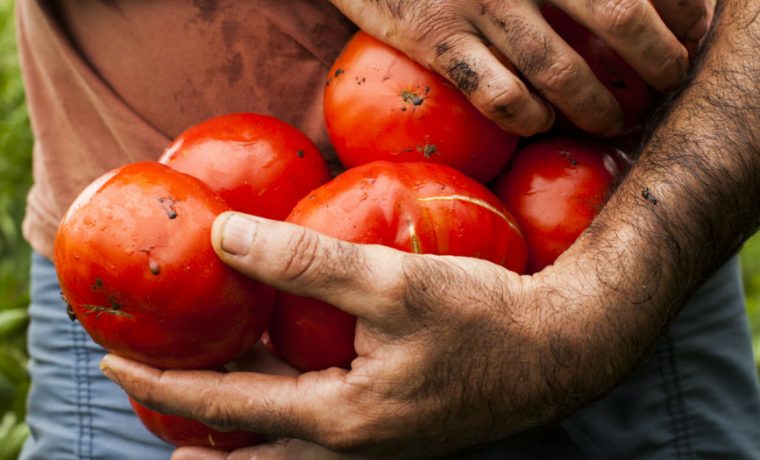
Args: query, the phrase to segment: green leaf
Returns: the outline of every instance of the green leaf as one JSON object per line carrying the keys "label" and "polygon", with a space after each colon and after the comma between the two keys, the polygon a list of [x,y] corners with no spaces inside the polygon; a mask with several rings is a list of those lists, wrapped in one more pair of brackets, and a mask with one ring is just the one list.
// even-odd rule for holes
{"label": "green leaf", "polygon": [[17,308],[10,310],[0,311],[0,340],[13,334],[17,334],[23,331],[28,323],[28,313],[26,308]]}
{"label": "green leaf", "polygon": [[29,434],[29,430],[27,425],[17,418],[15,414],[11,413],[6,413],[0,421],[0,460],[13,460],[17,458],[19,454],[24,442]]}

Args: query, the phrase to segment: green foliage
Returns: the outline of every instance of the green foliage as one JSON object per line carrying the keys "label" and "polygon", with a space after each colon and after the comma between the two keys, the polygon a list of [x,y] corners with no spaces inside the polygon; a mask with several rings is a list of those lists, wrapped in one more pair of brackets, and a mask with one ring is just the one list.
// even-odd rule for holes
{"label": "green foliage", "polygon": [[754,237],[749,240],[743,249],[741,254],[744,286],[746,291],[747,311],[750,321],[753,339],[753,346],[756,364],[760,372],[760,233],[757,233]]}
{"label": "green foliage", "polygon": [[8,412],[0,420],[0,460],[9,460],[17,458],[18,454],[29,431],[27,426],[12,412]]}
{"label": "green foliage", "polygon": [[28,319],[26,309],[28,303],[29,259],[30,249],[21,237],[20,225],[24,210],[24,199],[31,183],[31,150],[32,142],[15,45],[13,21],[13,2],[9,0],[0,0],[0,460],[15,459],[29,430],[24,423],[25,401],[29,385],[25,339],[25,332]]}

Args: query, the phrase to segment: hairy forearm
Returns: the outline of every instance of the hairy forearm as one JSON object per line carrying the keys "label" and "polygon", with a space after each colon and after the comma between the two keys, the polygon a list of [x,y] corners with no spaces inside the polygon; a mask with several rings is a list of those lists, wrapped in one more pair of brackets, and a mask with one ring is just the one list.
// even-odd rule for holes
{"label": "hairy forearm", "polygon": [[[723,4],[708,48],[688,87],[672,103],[636,163],[591,227],[555,268],[542,275],[548,302],[564,307],[554,318],[563,325],[553,329],[542,372],[550,386],[564,391],[550,393],[564,409],[584,403],[591,393],[598,397],[639,361],[691,293],[714,271],[729,258],[757,228],[760,215],[760,135],[756,134],[760,119],[760,0],[731,0]],[[571,281],[561,287],[555,280]]]}

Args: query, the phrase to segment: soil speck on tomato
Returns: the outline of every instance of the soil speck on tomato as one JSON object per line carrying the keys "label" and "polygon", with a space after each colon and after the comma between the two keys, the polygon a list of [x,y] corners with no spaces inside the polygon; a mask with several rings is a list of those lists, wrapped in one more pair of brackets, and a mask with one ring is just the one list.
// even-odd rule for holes
{"label": "soil speck on tomato", "polygon": [[176,203],[172,198],[168,197],[162,197],[158,199],[158,200],[161,205],[163,209],[166,213],[168,218],[172,220],[176,218],[178,215],[174,207]]}
{"label": "soil speck on tomato", "polygon": [[423,154],[425,158],[430,158],[431,156],[437,152],[437,147],[433,144],[426,144],[423,146],[419,146],[417,147],[417,151]]}
{"label": "soil speck on tomato", "polygon": [[73,322],[77,320],[77,318],[73,309],[70,304],[67,300],[62,291],[60,293],[61,298],[66,306],[66,312],[69,319]]}
{"label": "soil speck on tomato", "polygon": [[305,154],[306,153],[302,150],[299,150],[296,152],[298,157],[300,158],[304,158]]}
{"label": "soil speck on tomato", "polygon": [[161,271],[160,266],[154,259],[149,259],[148,263],[150,272],[154,275],[159,275]]}
{"label": "soil speck on tomato", "polygon": [[341,74],[345,72],[344,69],[338,68],[334,73],[334,77],[336,77],[336,78],[341,75]]}
{"label": "soil speck on tomato", "polygon": [[103,281],[99,278],[96,278],[94,283],[91,287],[91,290],[94,292],[99,290],[102,289],[103,285]]}

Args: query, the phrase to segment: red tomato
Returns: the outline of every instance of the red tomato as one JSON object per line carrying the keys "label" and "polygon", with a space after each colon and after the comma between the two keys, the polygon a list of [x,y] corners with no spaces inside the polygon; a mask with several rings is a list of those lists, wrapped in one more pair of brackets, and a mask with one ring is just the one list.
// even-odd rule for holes
{"label": "red tomato", "polygon": [[656,98],[656,93],[636,71],[631,67],[611,48],[602,40],[558,8],[550,5],[545,5],[542,9],[542,13],[547,21],[564,40],[587,62],[593,72],[599,80],[614,96],[622,108],[625,118],[625,128],[629,130],[640,126],[646,119],[651,112]]}
{"label": "red tomato", "polygon": [[272,219],[283,220],[299,200],[311,191],[329,180],[330,176],[326,165],[316,146],[302,133],[288,124],[273,117],[248,113],[237,113],[217,117],[193,126],[180,135],[166,150],[159,161],[175,169],[203,180],[235,210]]}
{"label": "red tomato", "polygon": [[[481,184],[446,166],[423,163],[395,163],[378,161],[349,170],[300,201],[287,220],[341,239],[357,243],[380,244],[408,252],[476,257],[488,260],[517,272],[524,270],[527,255],[524,241],[511,215],[494,195]],[[304,371],[322,369],[333,366],[348,367],[355,354],[353,345],[355,324],[354,317],[327,304],[311,299],[280,293],[269,331],[275,350],[290,364]]]}
{"label": "red tomato", "polygon": [[156,436],[168,443],[178,447],[186,446],[212,448],[225,451],[229,451],[257,444],[264,440],[262,436],[252,432],[242,431],[219,432],[195,420],[175,415],[163,414],[148,408],[139,403],[130,397],[129,400],[135,413],[147,429]]}
{"label": "red tomato", "polygon": [[505,132],[475,109],[463,95],[440,76],[423,68],[400,52],[360,31],[349,42],[330,70],[324,101],[325,119],[332,143],[342,163],[349,168],[377,160],[384,160],[397,162],[422,161],[449,165],[482,182],[492,179],[507,163],[516,147],[517,137]]}
{"label": "red tomato", "polygon": [[559,255],[567,249],[588,226],[603,204],[613,180],[620,172],[622,165],[621,152],[605,144],[584,140],[560,138],[533,143],[518,151],[509,169],[498,178],[494,186],[495,192],[511,211],[523,232],[528,249],[527,273],[534,273],[553,263]]}
{"label": "red tomato", "polygon": [[230,207],[201,181],[158,163],[137,163],[122,167],[105,174],[87,187],[74,202],[62,220],[55,241],[55,263],[63,295],[79,321],[96,342],[111,352],[162,368],[199,368],[222,365],[250,347],[260,336],[269,318],[274,299],[274,290],[250,280],[223,264],[210,245],[210,228],[215,217]]}

